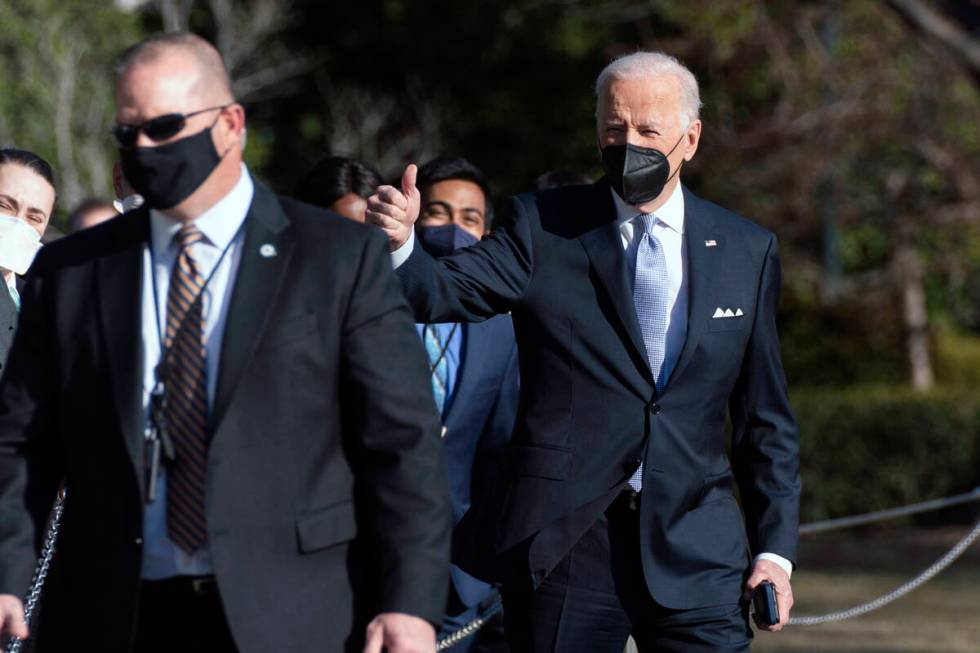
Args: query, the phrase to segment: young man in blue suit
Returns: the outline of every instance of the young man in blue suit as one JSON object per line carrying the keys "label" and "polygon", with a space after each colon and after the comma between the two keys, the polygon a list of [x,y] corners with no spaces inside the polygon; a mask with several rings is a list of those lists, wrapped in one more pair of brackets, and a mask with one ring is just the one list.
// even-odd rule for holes
{"label": "young man in blue suit", "polygon": [[[775,586],[781,619],[771,630],[786,624],[793,603],[790,576],[797,549],[800,484],[798,431],[787,397],[775,319],[780,283],[780,266],[774,234],[693,194],[680,184],[679,171],[696,153],[701,132],[698,85],[693,75],[672,56],[641,52],[613,61],[597,78],[597,137],[606,177],[595,184],[517,196],[495,232],[477,245],[437,262],[414,245],[410,227],[418,211],[413,166],[406,171],[401,190],[383,186],[369,202],[368,219],[388,231],[393,260],[417,319],[477,321],[511,311],[521,359],[521,405],[501,482],[474,507],[456,530],[455,558],[476,576],[503,581],[508,637],[515,651],[619,652],[631,633],[642,651],[748,651],[751,639],[746,599],[766,579]],[[726,448],[726,415],[732,419],[730,454]]]}
{"label": "young man in blue suit", "polygon": [[[424,323],[416,325],[429,355],[433,395],[443,420],[443,442],[455,521],[459,522],[472,503],[490,490],[500,468],[500,458],[514,427],[518,396],[518,360],[512,322],[509,315],[500,315],[479,323]],[[421,216],[417,228],[417,236],[422,247],[431,257],[439,258],[475,244],[485,235],[493,214],[490,187],[483,173],[465,158],[440,156],[420,168],[417,183],[420,193]],[[497,597],[493,586],[475,578],[455,565],[451,567],[451,589],[441,637],[460,629],[477,617]],[[490,650],[497,644],[494,629],[488,627],[451,648],[454,653]]]}

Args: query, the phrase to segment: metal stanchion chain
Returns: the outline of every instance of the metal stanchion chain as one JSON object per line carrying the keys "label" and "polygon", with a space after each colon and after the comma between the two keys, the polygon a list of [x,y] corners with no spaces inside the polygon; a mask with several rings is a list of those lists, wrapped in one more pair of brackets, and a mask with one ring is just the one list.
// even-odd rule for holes
{"label": "metal stanchion chain", "polygon": [[438,641],[436,651],[444,651],[473,635],[478,631],[495,615],[502,609],[502,600],[498,597],[488,610],[475,619],[464,626],[446,637]]}
{"label": "metal stanchion chain", "polygon": [[[42,551],[29,588],[24,605],[24,611],[25,623],[30,627],[32,619],[37,609],[48,572],[53,558],[65,502],[65,492],[63,488],[59,493],[53,508],[52,514],[42,547]],[[18,639],[13,639],[7,649],[7,653],[20,653],[22,646],[26,640]]]}

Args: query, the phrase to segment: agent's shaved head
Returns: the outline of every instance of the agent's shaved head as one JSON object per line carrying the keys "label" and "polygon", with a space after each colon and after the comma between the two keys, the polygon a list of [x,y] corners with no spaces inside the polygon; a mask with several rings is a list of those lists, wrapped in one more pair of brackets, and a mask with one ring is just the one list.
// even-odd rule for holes
{"label": "agent's shaved head", "polygon": [[[203,38],[187,33],[168,33],[150,37],[127,49],[117,63],[116,106],[116,132],[130,134],[119,144],[124,159],[136,157],[135,150],[161,147],[202,134],[209,135],[219,162],[208,177],[188,196],[178,204],[166,209],[167,217],[184,222],[192,221],[230,192],[240,178],[245,124],[245,109],[234,100],[228,73],[217,50]],[[133,182],[139,174],[152,174],[153,170],[136,169],[137,175],[125,174]],[[168,156],[181,156],[171,151]]]}
{"label": "agent's shaved head", "polygon": [[231,81],[221,56],[217,49],[206,40],[193,34],[181,32],[156,34],[127,48],[120,57],[116,66],[117,79],[122,79],[132,69],[140,66],[156,64],[165,58],[174,57],[189,60],[196,75],[192,89],[198,97],[220,103],[225,103],[233,101]]}

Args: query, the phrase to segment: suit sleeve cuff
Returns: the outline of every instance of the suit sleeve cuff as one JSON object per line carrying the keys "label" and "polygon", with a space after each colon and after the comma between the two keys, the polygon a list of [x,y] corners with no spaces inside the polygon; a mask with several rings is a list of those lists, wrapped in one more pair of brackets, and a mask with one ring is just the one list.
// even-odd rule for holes
{"label": "suit sleeve cuff", "polygon": [[756,556],[753,563],[757,562],[760,560],[766,560],[774,563],[781,567],[791,579],[793,568],[793,566],[791,562],[785,558],[776,554],[764,552]]}
{"label": "suit sleeve cuff", "polygon": [[414,248],[415,236],[415,232],[413,228],[407,241],[398,248],[390,253],[393,270],[398,268],[409,258]]}

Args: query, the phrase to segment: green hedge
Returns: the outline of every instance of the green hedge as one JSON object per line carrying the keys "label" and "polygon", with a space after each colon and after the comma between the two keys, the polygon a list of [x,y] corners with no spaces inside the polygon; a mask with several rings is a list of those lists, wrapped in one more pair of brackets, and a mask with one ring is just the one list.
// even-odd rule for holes
{"label": "green hedge", "polygon": [[924,394],[902,387],[855,387],[840,389],[797,387],[792,393],[792,401],[800,425],[803,486],[802,521],[806,522],[887,508],[968,491],[980,484],[980,392],[963,387],[938,389]]}

